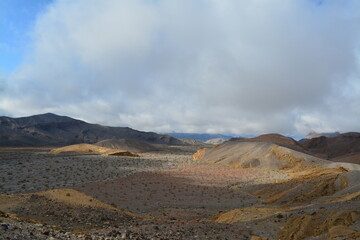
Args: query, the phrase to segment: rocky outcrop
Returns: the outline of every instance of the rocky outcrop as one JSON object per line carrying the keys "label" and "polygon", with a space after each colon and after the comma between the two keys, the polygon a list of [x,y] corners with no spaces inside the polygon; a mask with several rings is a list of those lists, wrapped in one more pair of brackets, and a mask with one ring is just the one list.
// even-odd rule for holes
{"label": "rocky outcrop", "polygon": [[195,160],[199,160],[203,158],[205,156],[206,148],[203,148],[194,153],[193,158]]}

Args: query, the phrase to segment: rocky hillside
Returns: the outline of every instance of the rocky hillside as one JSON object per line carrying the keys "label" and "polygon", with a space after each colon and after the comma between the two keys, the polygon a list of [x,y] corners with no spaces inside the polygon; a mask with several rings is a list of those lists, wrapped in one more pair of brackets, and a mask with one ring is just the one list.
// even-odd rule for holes
{"label": "rocky hillside", "polygon": [[151,132],[142,132],[126,127],[109,127],[96,124],[92,124],[79,120],[64,116],[60,116],[50,113],[26,117],[18,118],[0,117],[0,146],[60,146],[81,143],[95,143],[107,139],[125,139],[132,139],[154,144],[180,145],[184,144],[181,141],[173,137],[166,135],[158,134]]}
{"label": "rocky hillside", "polygon": [[302,139],[299,141],[295,141],[294,139],[277,134],[267,134],[261,135],[257,137],[251,138],[234,138],[229,141],[235,142],[259,142],[272,143],[281,146],[319,158],[325,159],[337,162],[342,162],[355,163],[360,164],[360,133],[354,132],[340,134],[329,137],[324,136],[316,137],[309,139]]}
{"label": "rocky hillside", "polygon": [[297,167],[305,168],[309,162],[310,163],[325,164],[326,161],[313,156],[271,143],[263,142],[247,142],[229,141],[211,148],[203,149],[194,154],[194,160],[198,160],[203,163],[229,166],[235,168],[252,168],[283,169],[287,169]]}
{"label": "rocky hillside", "polygon": [[354,132],[348,132],[350,133],[345,133],[332,137],[327,137],[323,136],[315,138],[309,139],[305,139],[300,142],[303,148],[311,152],[315,153],[320,154],[325,158],[332,160],[336,160],[341,161],[342,158],[346,158],[348,162],[360,163],[360,133]]}
{"label": "rocky hillside", "polygon": [[292,138],[288,137],[278,134],[273,133],[271,134],[266,134],[251,138],[234,138],[230,140],[232,141],[251,142],[261,142],[272,143],[289,148],[298,151],[302,151],[304,150],[302,146]]}

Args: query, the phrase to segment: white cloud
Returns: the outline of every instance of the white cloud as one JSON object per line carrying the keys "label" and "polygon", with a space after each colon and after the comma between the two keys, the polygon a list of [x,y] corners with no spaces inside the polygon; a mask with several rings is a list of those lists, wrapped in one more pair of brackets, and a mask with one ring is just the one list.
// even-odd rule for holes
{"label": "white cloud", "polygon": [[110,125],[128,126],[142,130],[161,131],[256,133],[268,132],[301,133],[311,130],[331,129],[360,131],[359,88],[349,86],[359,86],[359,63],[356,58],[359,48],[360,20],[360,4],[356,1],[325,1],[320,5],[313,1],[268,1],[263,0],[241,1],[199,1],[85,0],[74,1],[60,0],[52,4],[45,13],[38,18],[33,31],[34,45],[26,63],[9,78],[7,91],[0,102],[0,111],[18,116],[48,110]]}

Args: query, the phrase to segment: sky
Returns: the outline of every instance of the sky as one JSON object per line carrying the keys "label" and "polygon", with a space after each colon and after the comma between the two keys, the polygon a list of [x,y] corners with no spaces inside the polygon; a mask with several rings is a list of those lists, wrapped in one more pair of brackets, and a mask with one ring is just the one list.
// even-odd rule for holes
{"label": "sky", "polygon": [[0,0],[0,50],[1,54],[0,61],[0,76],[4,77],[7,74],[11,73],[20,63],[28,45],[31,40],[30,36],[30,32],[38,14],[42,13],[46,8],[47,3],[48,4],[52,2],[49,0],[36,0],[32,1],[26,0]]}
{"label": "sky", "polygon": [[304,135],[309,132],[360,131],[360,1],[352,0],[301,0],[297,1],[261,0],[236,1],[228,0],[189,0],[177,1],[155,0],[0,0],[0,115],[16,117],[51,112],[109,126],[126,126],[145,131],[240,134],[259,134],[275,132],[290,135]]}

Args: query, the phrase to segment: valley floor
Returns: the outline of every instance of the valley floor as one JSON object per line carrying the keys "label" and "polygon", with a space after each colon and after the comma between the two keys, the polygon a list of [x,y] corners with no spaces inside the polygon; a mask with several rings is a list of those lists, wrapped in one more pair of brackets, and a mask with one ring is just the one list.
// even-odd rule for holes
{"label": "valley floor", "polygon": [[342,169],[316,169],[305,172],[278,171],[255,168],[229,168],[216,165],[198,163],[192,160],[192,155],[197,149],[193,147],[178,147],[166,152],[143,153],[138,157],[106,156],[69,154],[51,155],[46,148],[0,148],[0,239],[245,239],[360,239],[360,194],[359,189],[348,189],[341,176],[347,172]]}

